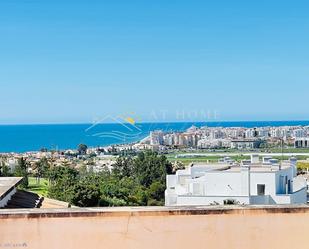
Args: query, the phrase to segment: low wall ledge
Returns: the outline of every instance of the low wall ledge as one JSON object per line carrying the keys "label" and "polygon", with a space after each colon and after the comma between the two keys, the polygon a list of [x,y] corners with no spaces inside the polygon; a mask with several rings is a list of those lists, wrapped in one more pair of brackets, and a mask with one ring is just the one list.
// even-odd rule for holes
{"label": "low wall ledge", "polygon": [[250,213],[254,214],[277,213],[309,213],[309,205],[282,205],[260,206],[233,206],[209,206],[163,207],[120,207],[98,208],[77,208],[55,209],[0,209],[0,219],[25,218],[42,218],[87,217],[109,217],[132,216],[162,216],[185,215],[209,215],[232,214],[244,214]]}

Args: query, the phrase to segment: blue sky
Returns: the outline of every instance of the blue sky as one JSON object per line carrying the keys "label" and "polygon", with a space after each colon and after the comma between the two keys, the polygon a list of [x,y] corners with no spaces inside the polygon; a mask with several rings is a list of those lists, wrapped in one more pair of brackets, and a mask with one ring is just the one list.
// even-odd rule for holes
{"label": "blue sky", "polygon": [[309,109],[307,103],[309,88],[309,1],[264,0],[252,1],[184,1],[158,0],[154,1],[80,0],[0,0],[0,124],[15,123],[56,123],[87,122],[107,116],[133,116],[139,121],[179,121],[179,113],[184,113],[183,118],[192,121],[203,121],[208,118],[198,113],[211,113],[208,119],[232,120],[276,120],[309,119]]}

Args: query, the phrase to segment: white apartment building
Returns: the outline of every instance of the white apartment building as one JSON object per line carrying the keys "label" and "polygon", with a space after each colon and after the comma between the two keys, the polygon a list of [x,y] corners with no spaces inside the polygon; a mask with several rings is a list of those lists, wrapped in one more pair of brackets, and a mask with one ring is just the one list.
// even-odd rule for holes
{"label": "white apartment building", "polygon": [[212,129],[209,134],[210,139],[219,139],[224,137],[224,132],[223,134],[222,129]]}
{"label": "white apartment building", "polygon": [[277,137],[278,138],[282,137],[281,130],[280,128],[272,128],[270,131],[270,133],[271,137],[275,137],[276,138]]}
{"label": "white apartment building", "polygon": [[164,141],[163,136],[164,138],[164,132],[159,130],[160,131],[154,131],[150,132],[150,144],[153,145],[163,145]]}
{"label": "white apartment building", "polygon": [[255,136],[255,130],[253,129],[248,129],[247,131],[246,129],[245,136],[247,138],[254,138]]}
{"label": "white apartment building", "polygon": [[228,201],[239,204],[265,205],[274,204],[298,204],[307,202],[307,183],[304,178],[296,175],[297,171],[296,166],[297,161],[293,158],[288,161],[280,163],[276,160],[267,159],[260,162],[258,156],[252,156],[251,161],[245,161],[241,164],[230,164],[194,165],[183,170],[178,170],[175,175],[167,175],[167,188],[165,192],[165,206],[172,206],[203,205],[218,205],[224,204]]}
{"label": "white apartment building", "polygon": [[165,134],[163,138],[164,142],[164,146],[165,145],[171,146],[175,144],[174,134],[167,134],[166,135]]}
{"label": "white apartment building", "polygon": [[244,133],[245,135],[243,128],[226,128],[225,131],[226,137],[229,138],[233,138],[235,139],[240,137],[244,137]]}
{"label": "white apartment building", "polygon": [[256,148],[258,148],[261,143],[261,141],[256,139],[239,139],[235,140],[232,140],[230,144],[230,147],[233,149],[244,150],[248,150]]}
{"label": "white apartment building", "polygon": [[293,136],[296,138],[300,138],[305,137],[305,130],[301,129],[297,129],[293,131]]}
{"label": "white apartment building", "polygon": [[309,148],[309,138],[307,137],[303,138],[296,138],[294,143],[294,147],[297,148]]}
{"label": "white apartment building", "polygon": [[197,143],[197,147],[201,149],[205,149],[220,148],[226,148],[230,147],[230,140],[226,139],[211,139],[206,138],[199,140]]}
{"label": "white apartment building", "polygon": [[265,127],[266,128],[263,127],[258,129],[257,128],[259,138],[260,137],[267,138],[269,135],[269,128]]}

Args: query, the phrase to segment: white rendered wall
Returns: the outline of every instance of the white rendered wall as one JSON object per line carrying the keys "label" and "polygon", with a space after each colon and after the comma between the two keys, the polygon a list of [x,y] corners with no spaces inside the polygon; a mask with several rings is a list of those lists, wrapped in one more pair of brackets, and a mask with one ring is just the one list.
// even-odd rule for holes
{"label": "white rendered wall", "polygon": [[[282,204],[307,203],[306,190],[306,182],[293,178],[293,168],[291,167],[278,171],[256,171],[252,170],[248,171],[248,168],[242,168],[241,171],[209,171],[205,172],[203,177],[194,178],[190,175],[186,175],[188,171],[178,172],[181,174],[167,177],[168,186],[176,186],[171,189],[167,188],[166,193],[166,205],[208,205],[216,203],[223,204],[223,200],[234,199],[242,204]],[[257,189],[258,184],[265,184],[265,191],[264,195],[258,196]],[[287,193],[287,187],[286,180],[290,180],[290,188],[291,192]],[[192,173],[199,175],[200,168],[196,171],[191,167]]]}
{"label": "white rendered wall", "polygon": [[177,201],[177,206],[204,205],[211,205],[217,203],[221,205],[223,205],[225,200],[231,200],[231,199],[235,200],[239,202],[239,204],[249,204],[249,197],[245,197],[239,196],[236,197],[226,196],[183,196],[178,196]]}
{"label": "white rendered wall", "polygon": [[265,195],[272,195],[276,194],[276,188],[275,177],[275,173],[266,173],[258,172],[260,173],[252,172],[250,174],[250,192],[253,196],[257,195],[257,185],[260,184],[265,184]]}
{"label": "white rendered wall", "polygon": [[166,178],[166,184],[167,188],[176,187],[177,182],[176,181],[176,176],[174,175],[167,175]]}
{"label": "white rendered wall", "polygon": [[241,174],[238,172],[210,172],[205,175],[205,180],[204,184],[205,188],[205,194],[209,196],[240,196],[242,195],[241,190]]}
{"label": "white rendered wall", "polygon": [[302,189],[294,193],[293,194],[291,197],[291,203],[296,204],[302,204],[307,203],[307,189],[305,188]]}
{"label": "white rendered wall", "polygon": [[293,181],[293,169],[291,168],[286,168],[288,169],[284,169],[278,172],[276,172],[276,193],[282,194],[286,194],[286,186],[281,184],[283,183],[280,181],[280,177],[285,178],[286,175],[287,179]]}

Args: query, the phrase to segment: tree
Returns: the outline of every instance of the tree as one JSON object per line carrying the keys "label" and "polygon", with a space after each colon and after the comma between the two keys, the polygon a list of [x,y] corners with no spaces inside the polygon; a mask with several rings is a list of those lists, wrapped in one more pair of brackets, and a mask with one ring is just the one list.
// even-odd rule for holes
{"label": "tree", "polygon": [[4,177],[8,177],[12,175],[10,172],[10,170],[8,166],[7,165],[3,165],[2,168],[2,176]]}
{"label": "tree", "polygon": [[85,144],[79,144],[78,149],[79,154],[81,155],[85,155],[87,152],[88,146]]}
{"label": "tree", "polygon": [[15,168],[15,173],[14,175],[19,177],[23,177],[23,179],[20,185],[23,188],[27,188],[29,183],[28,182],[28,165],[29,167],[27,160],[22,157],[18,159],[18,163],[16,169]]}
{"label": "tree", "polygon": [[185,167],[184,163],[180,161],[175,161],[177,162],[174,162],[172,166],[173,168],[173,173],[174,173],[178,170],[185,169]]}
{"label": "tree", "polygon": [[112,174],[120,178],[126,177],[130,177],[132,175],[133,171],[133,162],[131,157],[118,157],[115,164],[112,165]]}
{"label": "tree", "polygon": [[164,193],[166,186],[166,175],[174,173],[172,165],[165,156],[151,151],[140,152],[136,157],[119,157],[113,167],[112,172],[107,169],[99,173],[90,173],[85,170],[85,167],[81,167],[79,171],[67,165],[50,169],[48,176],[50,182],[49,193],[49,197],[68,202],[81,207],[100,206],[130,206],[153,205],[163,205],[164,201]]}
{"label": "tree", "polygon": [[91,175],[93,176],[89,176],[84,179],[79,181],[73,188],[73,193],[72,202],[73,204],[82,207],[92,207],[97,206],[100,198],[100,190],[98,185],[95,180],[95,176]]}
{"label": "tree", "polygon": [[50,165],[47,159],[47,157],[46,159],[45,157],[41,159],[35,164],[36,168],[36,175],[38,184],[40,184],[40,181],[41,177],[46,177],[48,176],[48,172],[50,167]]}
{"label": "tree", "polygon": [[58,166],[51,169],[49,175],[50,185],[48,193],[49,197],[63,201],[71,203],[73,198],[74,192],[74,187],[76,183],[78,180],[78,171],[74,169],[69,167]]}
{"label": "tree", "polygon": [[137,183],[133,178],[129,177],[125,177],[119,180],[120,179],[113,177],[108,178],[101,182],[100,186],[101,194],[100,206],[134,206],[147,205],[147,194],[146,189]]}
{"label": "tree", "polygon": [[157,153],[150,151],[145,151],[147,152],[143,152],[139,153],[136,159],[134,159],[134,174],[141,185],[147,188],[154,182],[156,181],[160,181],[161,183],[165,184],[167,174],[172,174],[173,169],[171,164],[164,155],[160,155],[160,157]]}
{"label": "tree", "polygon": [[259,134],[256,127],[255,129],[254,127],[254,132],[253,136],[256,137],[258,137],[258,133]]}
{"label": "tree", "polygon": [[6,165],[4,161],[1,161],[0,168],[0,176],[5,177],[11,176],[9,167]]}
{"label": "tree", "polygon": [[148,190],[148,193],[149,199],[147,204],[153,206],[159,206],[164,205],[164,196],[166,185],[161,182],[158,181],[151,184]]}

